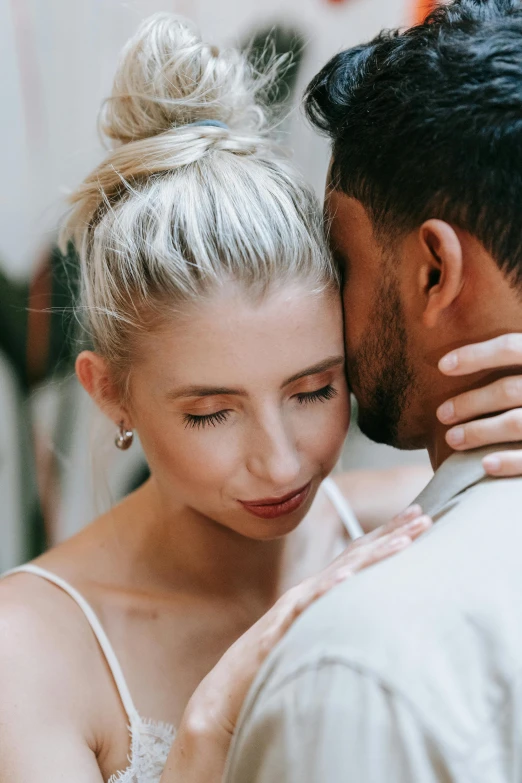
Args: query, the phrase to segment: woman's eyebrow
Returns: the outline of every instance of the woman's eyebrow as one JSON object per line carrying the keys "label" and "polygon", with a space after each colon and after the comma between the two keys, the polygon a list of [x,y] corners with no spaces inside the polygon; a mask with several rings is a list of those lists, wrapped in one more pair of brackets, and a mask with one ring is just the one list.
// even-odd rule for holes
{"label": "woman's eyebrow", "polygon": [[345,361],[345,357],[341,355],[331,357],[320,362],[296,374],[289,378],[282,384],[282,388],[287,385],[305,377],[321,373],[340,365],[343,365]]}
{"label": "woman's eyebrow", "polygon": [[[184,397],[204,397],[226,395],[247,396],[247,392],[242,389],[233,389],[225,387],[199,386],[186,386],[168,392],[166,397],[170,400],[178,399]],[[282,388],[302,378],[324,372],[334,367],[344,364],[344,356],[340,355],[331,357],[303,370],[287,379],[280,388]]]}
{"label": "woman's eyebrow", "polygon": [[238,389],[232,389],[224,387],[198,386],[188,386],[173,390],[167,393],[167,398],[171,400],[183,397],[203,397],[223,395],[227,395],[246,396],[246,391]]}

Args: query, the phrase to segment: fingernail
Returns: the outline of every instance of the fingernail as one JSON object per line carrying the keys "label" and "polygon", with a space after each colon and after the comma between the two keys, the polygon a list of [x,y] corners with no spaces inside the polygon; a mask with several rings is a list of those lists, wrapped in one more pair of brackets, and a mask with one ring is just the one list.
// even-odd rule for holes
{"label": "fingernail", "polygon": [[398,515],[397,520],[398,521],[402,520],[407,521],[412,517],[418,517],[422,512],[420,505],[416,504],[407,508],[402,512]]}
{"label": "fingernail", "polygon": [[405,529],[409,531],[414,531],[422,529],[427,526],[429,520],[426,516],[422,516],[405,525]]}
{"label": "fingernail", "polygon": [[458,446],[463,444],[465,440],[465,433],[463,427],[455,427],[447,432],[446,437],[447,442],[452,446]]}
{"label": "fingernail", "polygon": [[486,471],[490,473],[498,473],[501,469],[501,460],[495,456],[491,455],[484,458],[482,464]]}
{"label": "fingernail", "polygon": [[439,363],[439,368],[443,371],[451,371],[457,368],[458,364],[458,357],[457,353],[453,352],[448,354],[441,359]]}
{"label": "fingernail", "polygon": [[447,401],[439,407],[437,411],[437,415],[438,419],[442,422],[448,422],[452,421],[455,417],[455,407],[453,401]]}

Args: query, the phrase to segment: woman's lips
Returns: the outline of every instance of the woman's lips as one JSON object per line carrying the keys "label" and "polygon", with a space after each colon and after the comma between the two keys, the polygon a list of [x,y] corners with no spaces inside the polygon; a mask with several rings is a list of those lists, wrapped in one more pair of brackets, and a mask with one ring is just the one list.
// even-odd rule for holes
{"label": "woman's lips", "polygon": [[294,492],[279,499],[256,501],[252,503],[248,502],[240,501],[244,508],[255,516],[267,519],[271,519],[292,513],[302,505],[308,496],[311,486],[311,481],[306,486]]}

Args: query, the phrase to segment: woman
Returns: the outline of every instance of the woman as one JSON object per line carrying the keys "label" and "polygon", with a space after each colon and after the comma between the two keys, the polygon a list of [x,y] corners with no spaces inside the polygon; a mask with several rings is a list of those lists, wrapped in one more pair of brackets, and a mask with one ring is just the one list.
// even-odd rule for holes
{"label": "woman", "polygon": [[[309,513],[320,486],[337,461],[348,426],[349,409],[344,370],[342,320],[336,272],[323,245],[319,213],[310,192],[273,150],[264,132],[264,114],[253,98],[260,86],[237,51],[220,53],[202,43],[193,30],[166,14],[147,21],[126,48],[103,119],[105,134],[120,143],[78,189],[65,233],[80,249],[84,306],[95,349],[78,356],[77,374],[84,387],[118,428],[117,446],[127,448],[138,431],[152,473],[144,486],[71,539],[4,580],[0,588],[0,782],[59,780],[153,783],[218,781],[242,700],[262,660],[303,609],[337,582],[405,548],[431,524],[416,508],[350,546],[329,566],[347,542],[337,517],[330,528]],[[302,571],[310,553],[321,552],[319,577]],[[475,412],[488,412],[488,399]]]}

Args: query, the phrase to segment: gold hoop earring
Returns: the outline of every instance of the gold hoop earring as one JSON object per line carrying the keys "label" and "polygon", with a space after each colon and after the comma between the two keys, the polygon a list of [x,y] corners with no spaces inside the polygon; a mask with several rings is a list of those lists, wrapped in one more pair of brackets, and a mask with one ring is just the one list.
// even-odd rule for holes
{"label": "gold hoop earring", "polygon": [[119,425],[119,430],[117,435],[115,439],[115,444],[117,448],[121,450],[125,450],[129,449],[133,442],[134,434],[132,430],[127,430],[123,421],[121,421]]}

